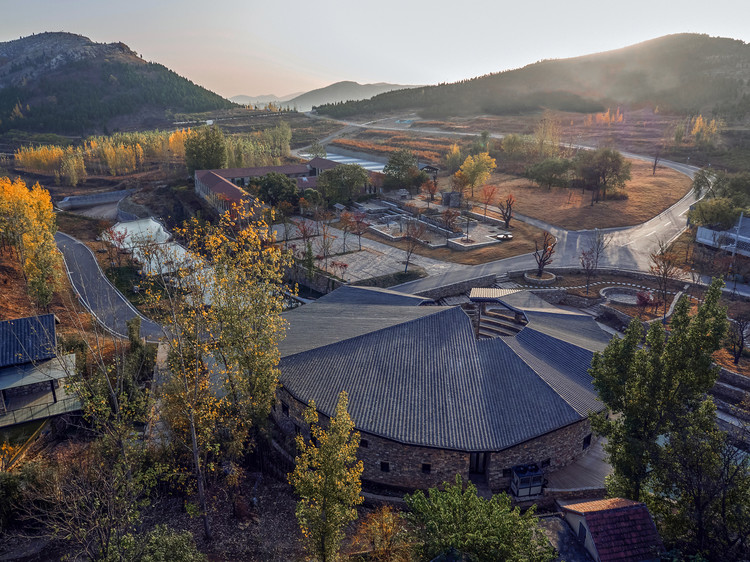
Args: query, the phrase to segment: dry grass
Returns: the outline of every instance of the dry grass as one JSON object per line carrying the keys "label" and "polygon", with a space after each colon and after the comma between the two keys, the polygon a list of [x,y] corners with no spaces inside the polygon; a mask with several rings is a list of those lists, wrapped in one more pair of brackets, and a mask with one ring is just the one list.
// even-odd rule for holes
{"label": "dry grass", "polygon": [[738,365],[734,365],[733,357],[729,350],[725,349],[721,349],[713,354],[713,359],[718,365],[730,371],[738,373],[748,377],[750,377],[750,361],[745,357],[741,357]]}
{"label": "dry grass", "polygon": [[[527,179],[506,174],[493,174],[488,183],[499,186],[492,204],[504,200],[509,193],[513,194],[516,200],[515,210],[519,213],[534,218],[571,230],[630,226],[645,222],[675,203],[689,191],[692,183],[688,177],[671,169],[659,166],[656,175],[652,175],[651,163],[632,161],[632,178],[625,188],[629,198],[621,200],[607,200],[591,205],[591,192],[562,188],[542,189]],[[449,189],[449,178],[440,178],[440,189]]]}
{"label": "dry grass", "polygon": [[[480,248],[464,251],[453,250],[446,247],[433,249],[422,246],[418,246],[414,253],[423,256],[443,261],[468,265],[477,265],[532,252],[534,251],[534,238],[541,239],[543,231],[528,224],[516,221],[511,223],[511,230],[514,236],[514,240]],[[406,241],[392,242],[370,232],[366,232],[363,237],[405,250],[406,250]]]}

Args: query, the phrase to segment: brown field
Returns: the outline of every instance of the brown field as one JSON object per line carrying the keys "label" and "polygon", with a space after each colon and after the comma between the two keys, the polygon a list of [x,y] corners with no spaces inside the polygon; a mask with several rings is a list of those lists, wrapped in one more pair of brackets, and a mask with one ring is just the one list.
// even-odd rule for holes
{"label": "brown field", "polygon": [[[691,180],[686,176],[666,167],[658,166],[656,176],[651,176],[652,164],[640,161],[632,161],[632,178],[623,190],[628,194],[628,199],[600,201],[591,206],[591,192],[562,188],[543,189],[525,178],[503,174],[493,174],[487,183],[499,186],[492,204],[504,199],[510,192],[516,199],[515,210],[519,213],[558,226],[572,230],[629,226],[639,224],[655,216],[682,198],[691,189]],[[440,189],[450,189],[449,178],[439,178]],[[474,196],[479,197],[478,191]]]}
{"label": "brown field", "polygon": [[[464,251],[453,250],[446,247],[433,249],[422,246],[418,246],[414,253],[423,256],[443,261],[468,265],[477,265],[532,252],[534,251],[534,238],[542,239],[542,230],[527,224],[517,221],[511,223],[511,230],[514,235],[514,240],[480,248]],[[406,250],[406,241],[395,242],[388,241],[384,238],[370,232],[366,232],[363,237]]]}

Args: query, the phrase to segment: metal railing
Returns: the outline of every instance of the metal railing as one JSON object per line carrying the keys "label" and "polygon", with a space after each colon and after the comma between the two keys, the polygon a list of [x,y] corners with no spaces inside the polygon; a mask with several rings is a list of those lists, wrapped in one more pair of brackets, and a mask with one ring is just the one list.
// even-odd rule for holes
{"label": "metal railing", "polygon": [[3,412],[0,412],[0,427],[4,427],[59,415],[82,409],[80,402],[77,397],[69,397],[58,401],[50,403],[23,407]]}

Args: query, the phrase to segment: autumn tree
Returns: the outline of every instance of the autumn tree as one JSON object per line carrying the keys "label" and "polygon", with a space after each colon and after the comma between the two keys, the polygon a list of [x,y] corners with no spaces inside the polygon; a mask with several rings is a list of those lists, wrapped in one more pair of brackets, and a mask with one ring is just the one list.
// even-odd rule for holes
{"label": "autumn tree", "polygon": [[535,128],[534,133],[534,137],[536,145],[536,151],[540,158],[546,158],[558,154],[560,150],[560,140],[562,135],[560,121],[549,111],[545,111],[542,117]]}
{"label": "autumn tree", "polygon": [[353,228],[352,230],[355,235],[357,235],[359,247],[360,252],[362,250],[361,239],[362,236],[367,230],[370,226],[369,222],[367,220],[367,216],[363,211],[353,213]]}
{"label": "autumn tree", "polygon": [[541,278],[545,267],[553,261],[553,257],[557,241],[548,231],[544,231],[541,242],[535,239],[535,251],[533,255],[537,264],[537,277]]}
{"label": "autumn tree", "polygon": [[366,553],[369,558],[377,562],[409,562],[412,558],[412,548],[409,542],[409,537],[404,520],[400,513],[390,505],[382,505],[373,512],[367,515],[359,525],[352,544],[359,548],[361,553]]}
{"label": "autumn tree", "polygon": [[447,208],[441,213],[441,218],[446,230],[446,241],[449,236],[455,232],[456,226],[460,213],[457,209]]}
{"label": "autumn tree", "polygon": [[354,424],[347,411],[348,399],[346,392],[342,391],[338,398],[335,414],[329,421],[327,428],[319,421],[314,401],[305,413],[305,421],[311,425],[309,442],[301,435],[297,435],[296,442],[299,453],[295,459],[295,469],[289,476],[289,480],[299,498],[296,513],[309,553],[321,562],[332,562],[338,559],[345,526],[356,519],[357,513],[355,507],[362,503],[361,486],[362,462],[356,459],[360,434],[354,431]]}
{"label": "autumn tree", "polygon": [[463,161],[464,160],[459,147],[455,142],[449,149],[445,157],[445,166],[448,173],[452,175],[456,173],[460,168]]}
{"label": "autumn tree", "polygon": [[510,497],[506,493],[495,494],[488,500],[479,496],[473,482],[464,483],[460,475],[456,475],[455,483],[444,483],[442,491],[432,487],[427,494],[419,490],[404,498],[410,511],[406,516],[413,526],[414,537],[420,547],[424,560],[432,560],[451,551],[470,560],[479,562],[500,560],[522,562],[534,561],[539,562],[555,560],[555,552],[538,527],[534,506],[522,513],[519,507],[513,507]]}
{"label": "autumn tree", "polygon": [[235,462],[254,442],[252,431],[264,425],[270,411],[278,381],[278,341],[284,332],[280,314],[283,308],[282,275],[288,263],[287,255],[273,243],[274,237],[258,206],[248,209],[237,207],[233,215],[225,214],[216,226],[193,220],[176,232],[187,244],[188,258],[176,271],[158,265],[161,247],[153,248],[154,256],[147,256],[157,264],[149,280],[156,290],[147,291],[151,302],[165,311],[165,338],[168,349],[168,372],[160,391],[162,410],[177,471],[184,464],[190,467],[198,497],[197,513],[201,516],[206,537],[212,537],[205,478],[222,462]]}
{"label": "autumn tree", "polygon": [[504,201],[498,202],[498,207],[505,223],[505,228],[506,230],[510,228],[510,222],[513,216],[513,207],[516,200],[512,194],[508,194]]}
{"label": "autumn tree", "polygon": [[428,203],[428,209],[430,202],[434,201],[435,196],[439,190],[438,184],[433,180],[427,180],[422,186],[422,190],[429,196]]}
{"label": "autumn tree", "polygon": [[342,211],[340,218],[340,229],[342,232],[342,252],[346,254],[346,239],[349,233],[353,231],[355,227],[354,220],[354,214],[349,211]]}
{"label": "autumn tree", "polygon": [[484,214],[485,220],[487,215],[487,208],[493,200],[496,193],[497,193],[498,187],[492,184],[487,184],[482,187],[481,196],[481,201],[484,206]]}
{"label": "autumn tree", "polygon": [[684,298],[678,302],[672,319],[670,338],[661,323],[651,323],[642,347],[643,327],[640,321],[632,320],[623,338],[613,338],[603,352],[594,354],[590,371],[595,389],[611,415],[598,414],[592,417],[592,425],[597,432],[608,439],[603,448],[614,471],[607,484],[609,494],[640,501],[648,488],[662,452],[661,438],[671,430],[678,428],[690,413],[698,408],[706,392],[712,387],[718,374],[711,357],[720,346],[726,331],[726,309],[720,306],[722,281],[715,278],[706,294],[705,299],[694,316],[690,316],[690,301]]}
{"label": "autumn tree", "polygon": [[496,166],[496,161],[486,151],[475,156],[468,156],[464,161],[456,175],[463,180],[464,186],[471,188],[471,196],[473,199],[475,188],[485,183]]}

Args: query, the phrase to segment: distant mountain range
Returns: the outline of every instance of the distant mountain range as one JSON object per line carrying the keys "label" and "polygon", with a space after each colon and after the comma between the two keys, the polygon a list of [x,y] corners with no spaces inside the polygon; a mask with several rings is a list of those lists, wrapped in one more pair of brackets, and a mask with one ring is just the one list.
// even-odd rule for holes
{"label": "distant mountain range", "polygon": [[213,110],[234,107],[232,102],[178,75],[160,64],[145,62],[124,43],[100,44],[80,35],[68,33],[43,33],[0,44],[0,133],[13,129],[28,131],[81,134],[124,128],[159,125],[170,119],[173,114]]}
{"label": "distant mountain range", "polygon": [[678,34],[659,38],[621,49],[574,58],[542,61],[519,69],[484,76],[451,84],[424,87],[381,94],[369,100],[324,105],[316,109],[321,113],[337,117],[393,111],[416,110],[424,117],[442,117],[483,114],[513,114],[537,111],[545,108],[578,112],[599,111],[608,107],[649,107],[676,113],[715,112],[734,118],[750,114],[750,45],[738,40],[694,34]]}
{"label": "distant mountain range", "polygon": [[295,108],[299,111],[309,111],[314,106],[344,102],[352,100],[364,100],[383,93],[398,90],[416,88],[421,86],[384,83],[362,84],[351,81],[341,81],[322,88],[317,89],[304,93],[293,94],[280,98],[274,95],[251,97],[253,96],[235,96],[229,99],[237,103],[248,104],[260,104],[264,105],[270,102],[286,107]]}

